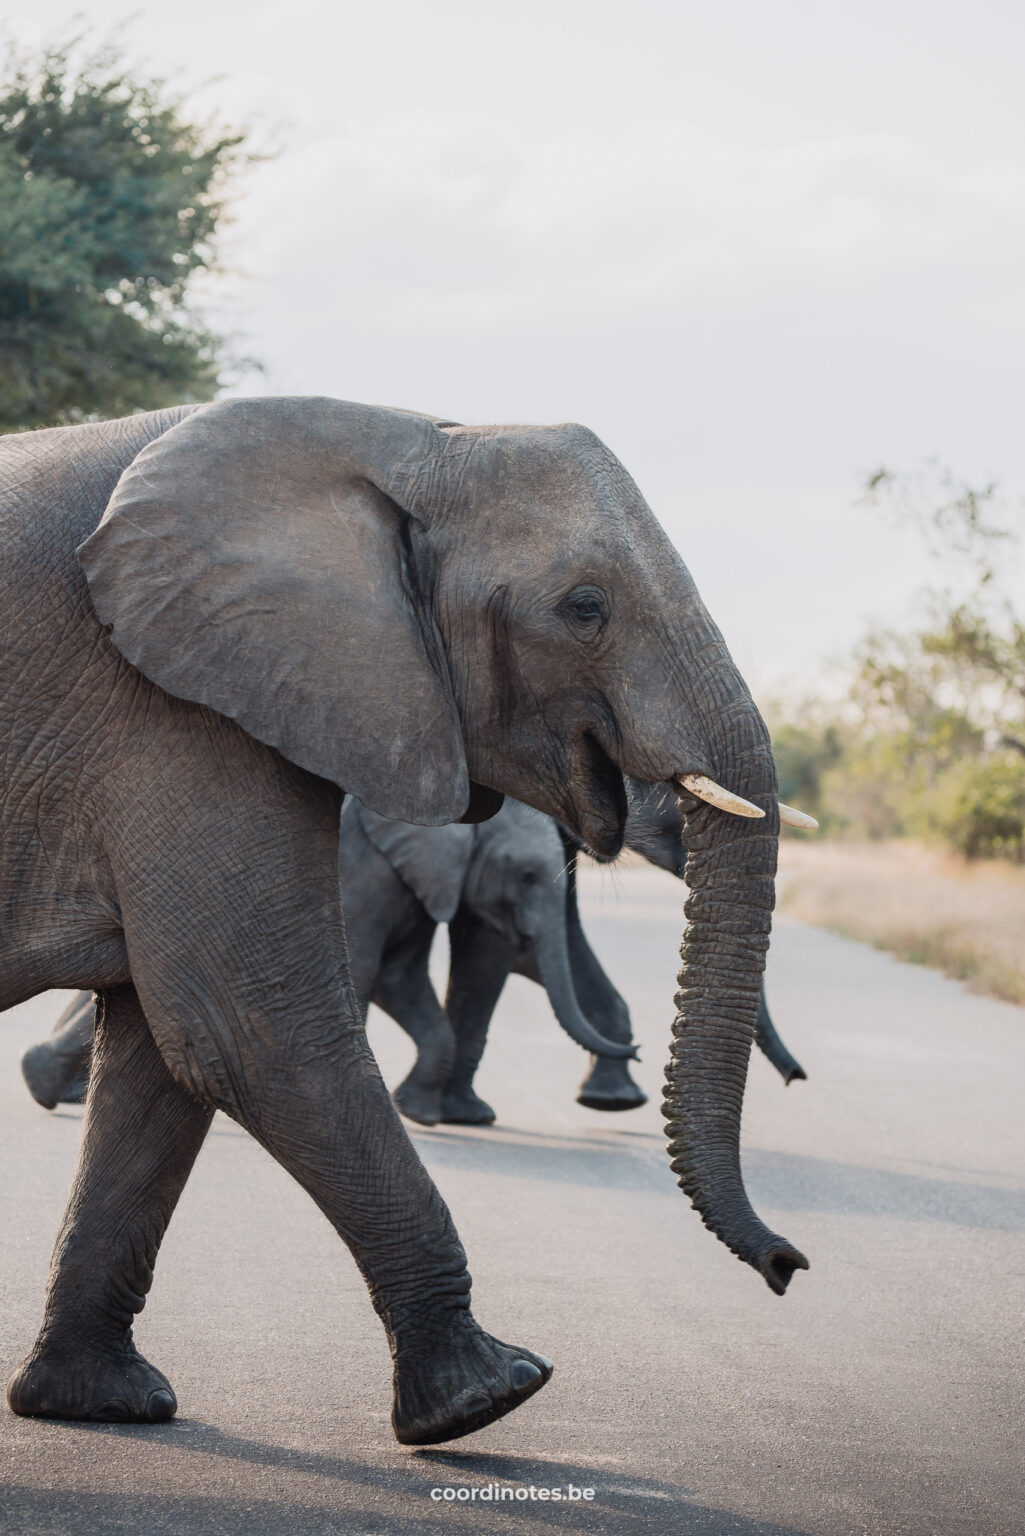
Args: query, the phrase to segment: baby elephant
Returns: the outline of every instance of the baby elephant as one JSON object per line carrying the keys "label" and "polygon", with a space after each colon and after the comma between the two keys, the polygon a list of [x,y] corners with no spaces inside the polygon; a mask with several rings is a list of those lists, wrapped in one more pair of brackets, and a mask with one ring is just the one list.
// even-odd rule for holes
{"label": "baby elephant", "polygon": [[[486,824],[429,829],[387,820],[359,804],[347,807],[342,819],[343,897],[353,983],[362,1007],[373,1001],[405,1029],[419,1048],[416,1062],[393,1096],[405,1116],[419,1122],[490,1123],[496,1116],[471,1087],[496,1002],[511,970],[527,975],[545,988],[557,1020],[576,1043],[617,1068],[634,1105],[646,1098],[629,1076],[625,1062],[635,1054],[628,1010],[587,947],[588,956],[618,1005],[596,1022],[579,1001],[568,927],[567,854],[555,821],[509,798],[500,812]],[[441,1006],[429,977],[429,958],[436,925],[450,923],[451,963],[445,1006]]]}
{"label": "baby elephant", "polygon": [[[558,1020],[576,1042],[592,1053],[590,1068],[577,1094],[578,1103],[603,1111],[628,1110],[646,1103],[646,1096],[629,1073],[632,1033],[628,1007],[605,973],[584,935],[577,902],[576,866],[580,844],[559,824],[510,799],[490,823],[429,828],[388,820],[349,799],[341,817],[340,869],[353,985],[364,1013],[372,1000],[405,1029],[417,1045],[417,1060],[394,1096],[404,1115],[420,1123],[491,1124],[496,1113],[474,1090],[473,1081],[485,1047],[490,1021],[508,975],[517,972],[544,986]],[[21,1065],[31,1092],[44,1107],[81,1100],[87,1087],[93,1011],[89,994],[79,994],[58,1022],[53,1037],[27,1051]],[[628,783],[630,807],[625,840],[655,865],[683,878],[686,859],[676,798],[655,786]],[[763,995],[759,1010],[756,1041],[787,1082],[806,1075],[774,1030]],[[451,964],[445,1006],[440,1004],[429,975],[429,955],[438,922],[450,923]]]}

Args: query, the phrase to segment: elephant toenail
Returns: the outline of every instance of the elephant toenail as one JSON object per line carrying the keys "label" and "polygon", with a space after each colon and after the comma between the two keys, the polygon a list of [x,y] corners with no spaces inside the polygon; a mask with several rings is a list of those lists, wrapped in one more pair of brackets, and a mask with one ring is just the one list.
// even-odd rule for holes
{"label": "elephant toenail", "polygon": [[511,1374],[512,1385],[519,1391],[542,1381],[542,1371],[531,1362],[525,1359],[518,1359],[513,1366]]}
{"label": "elephant toenail", "polygon": [[168,1389],[156,1389],[149,1396],[147,1403],[147,1418],[149,1422],[155,1423],[167,1421],[175,1414],[177,1406],[176,1399]]}

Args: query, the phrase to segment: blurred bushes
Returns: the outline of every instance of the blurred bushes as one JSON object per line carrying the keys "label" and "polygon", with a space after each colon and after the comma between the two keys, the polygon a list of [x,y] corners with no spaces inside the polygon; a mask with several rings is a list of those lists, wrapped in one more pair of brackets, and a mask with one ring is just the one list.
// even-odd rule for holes
{"label": "blurred bushes", "polygon": [[928,590],[924,624],[909,632],[870,631],[850,661],[846,694],[833,704],[769,706],[782,800],[815,814],[827,834],[865,839],[911,838],[940,845],[969,859],[998,858],[1025,863],[1025,626],[1003,581],[1016,536],[1012,513],[998,501],[995,485],[976,491],[944,475],[932,503],[924,508],[899,478],[882,471],[868,485],[875,499],[882,489],[924,532],[931,551],[961,578],[960,591]]}

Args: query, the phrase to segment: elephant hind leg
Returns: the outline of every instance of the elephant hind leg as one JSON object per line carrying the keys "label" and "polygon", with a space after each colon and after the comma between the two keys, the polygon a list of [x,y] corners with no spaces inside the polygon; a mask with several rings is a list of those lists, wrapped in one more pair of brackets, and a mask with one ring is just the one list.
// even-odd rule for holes
{"label": "elephant hind leg", "polygon": [[177,1405],[170,1383],[135,1349],[131,1324],[144,1305],[160,1241],[208,1129],[213,1114],[174,1081],[156,1048],[133,986],[124,986],[102,994],[96,1031],[92,1080],[77,1171],[52,1262],[43,1325],[35,1345],[10,1382],[7,1402],[18,1415],[124,1422],[158,1422],[172,1417]]}

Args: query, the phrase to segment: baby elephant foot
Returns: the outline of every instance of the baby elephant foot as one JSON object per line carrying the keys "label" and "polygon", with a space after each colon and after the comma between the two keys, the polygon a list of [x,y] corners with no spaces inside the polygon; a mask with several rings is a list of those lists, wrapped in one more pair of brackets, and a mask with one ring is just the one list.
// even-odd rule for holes
{"label": "baby elephant foot", "polygon": [[552,1362],[523,1348],[505,1345],[486,1333],[471,1321],[455,1338],[442,1339],[433,1347],[398,1352],[395,1370],[395,1397],[392,1420],[395,1437],[403,1444],[415,1445],[440,1443],[464,1436],[499,1420],[533,1395],[552,1377]]}
{"label": "baby elephant foot", "polygon": [[471,1089],[448,1090],[442,1095],[440,1120],[445,1123],[476,1125],[493,1124],[496,1118],[495,1111]]}
{"label": "baby elephant foot", "polygon": [[8,1386],[7,1401],[14,1414],[49,1418],[127,1423],[159,1423],[170,1419],[178,1409],[175,1394],[165,1376],[140,1355],[129,1337],[127,1341],[109,1348],[41,1340],[22,1364]]}
{"label": "baby elephant foot", "polygon": [[33,1097],[44,1109],[53,1110],[59,1102],[77,1104],[84,1101],[88,1085],[88,1068],[55,1052],[47,1041],[30,1048],[23,1056],[21,1063],[23,1078]]}
{"label": "baby elephant foot", "polygon": [[401,1113],[407,1118],[417,1123],[429,1126],[437,1123],[442,1117],[441,1090],[413,1082],[407,1079],[394,1090],[393,1098]]}

